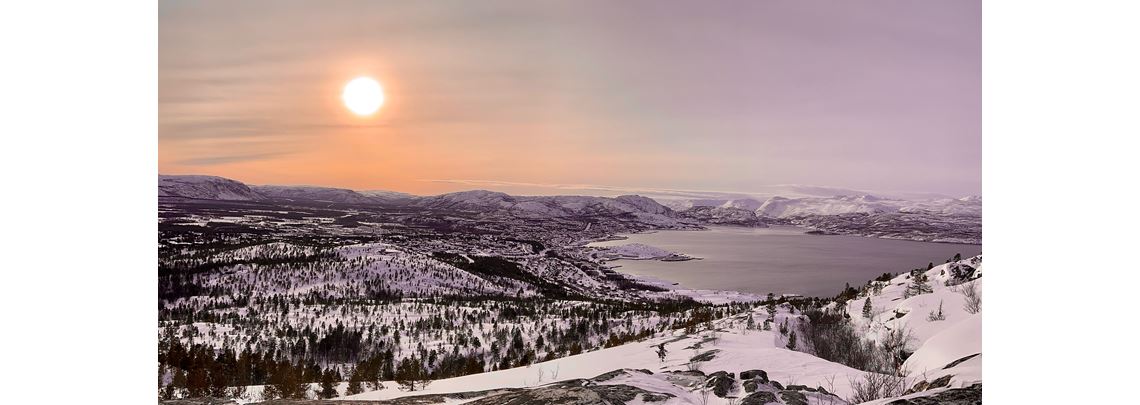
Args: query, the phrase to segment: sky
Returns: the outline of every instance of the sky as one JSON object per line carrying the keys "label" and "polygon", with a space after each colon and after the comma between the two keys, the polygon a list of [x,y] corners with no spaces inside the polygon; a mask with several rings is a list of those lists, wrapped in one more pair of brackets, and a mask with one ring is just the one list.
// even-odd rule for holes
{"label": "sky", "polygon": [[[211,174],[254,184],[299,184],[432,194],[513,183],[512,193],[563,194],[568,184],[591,188],[653,188],[745,191],[777,184],[817,185],[861,190],[922,192],[959,196],[981,194],[981,2],[959,0],[846,2],[822,1],[352,1],[163,1],[159,3],[159,171],[163,174]],[[352,115],[339,98],[344,84],[357,76],[370,76],[383,84],[386,102],[374,116]]]}

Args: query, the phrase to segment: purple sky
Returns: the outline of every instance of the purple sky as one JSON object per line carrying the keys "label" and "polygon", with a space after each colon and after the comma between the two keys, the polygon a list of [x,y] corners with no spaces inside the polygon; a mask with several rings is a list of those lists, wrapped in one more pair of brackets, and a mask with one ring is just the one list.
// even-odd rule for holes
{"label": "purple sky", "polygon": [[[810,184],[878,191],[934,192],[955,195],[981,194],[981,2],[943,1],[665,1],[291,2],[163,1],[159,7],[160,172],[216,174],[252,183],[309,184],[433,193],[471,187],[441,179],[744,191],[771,184]],[[373,76],[384,84],[388,101],[376,117],[367,121],[346,115],[336,98],[343,84],[357,75]]]}

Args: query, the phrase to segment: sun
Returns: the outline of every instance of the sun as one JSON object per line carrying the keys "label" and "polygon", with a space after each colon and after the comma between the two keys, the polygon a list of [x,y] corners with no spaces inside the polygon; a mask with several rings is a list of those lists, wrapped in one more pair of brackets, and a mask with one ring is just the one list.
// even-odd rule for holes
{"label": "sun", "polygon": [[341,97],[345,106],[354,113],[361,116],[368,116],[374,114],[383,104],[385,99],[383,89],[378,81],[369,77],[357,77],[347,83],[344,87]]}

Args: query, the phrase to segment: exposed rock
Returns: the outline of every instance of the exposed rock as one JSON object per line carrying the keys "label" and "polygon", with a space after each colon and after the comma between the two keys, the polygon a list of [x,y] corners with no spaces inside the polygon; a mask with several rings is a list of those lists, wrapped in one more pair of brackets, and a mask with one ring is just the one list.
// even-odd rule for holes
{"label": "exposed rock", "polygon": [[715,395],[722,398],[726,396],[734,388],[736,384],[734,373],[730,373],[723,371],[718,371],[709,375],[709,377],[705,384],[705,388],[712,388]]}
{"label": "exposed rock", "polygon": [[779,403],[776,397],[772,392],[762,391],[753,393],[742,399],[739,405],[762,405],[770,403]]}
{"label": "exposed rock", "polygon": [[601,382],[605,381],[610,380],[619,376],[625,375],[629,375],[633,372],[636,372],[649,375],[653,374],[651,371],[643,369],[619,369],[604,373],[593,378],[590,380],[597,382]]}
{"label": "exposed rock", "polygon": [[928,389],[939,388],[948,386],[950,382],[953,375],[945,375],[931,382]]}
{"label": "exposed rock", "polygon": [[206,397],[202,397],[198,398],[189,398],[173,400],[160,401],[160,404],[167,405],[237,405],[237,402],[231,399]]}
{"label": "exposed rock", "polygon": [[692,389],[703,386],[703,385],[706,380],[705,373],[698,371],[667,371],[665,377],[666,381],[685,388],[688,389]]}
{"label": "exposed rock", "polygon": [[802,392],[789,390],[785,390],[780,392],[779,394],[785,404],[790,405],[806,405],[808,404],[806,396]]}
{"label": "exposed rock", "polygon": [[948,369],[952,368],[956,366],[977,356],[981,355],[981,353],[977,353],[975,354],[969,355],[954,361],[946,365],[943,369]]}
{"label": "exposed rock", "polygon": [[751,380],[755,378],[760,380],[761,383],[767,383],[769,380],[767,374],[764,370],[758,369],[754,369],[741,372],[740,375],[741,380]]}
{"label": "exposed rock", "polygon": [[901,399],[890,402],[886,405],[982,405],[982,384],[978,383],[966,388],[956,388],[943,391],[931,395],[905,399]]}
{"label": "exposed rock", "polygon": [[651,392],[643,389],[623,384],[609,385],[597,385],[588,380],[576,379],[553,384],[537,388],[515,391],[486,397],[469,403],[475,405],[499,405],[503,404],[520,405],[560,404],[567,405],[588,405],[605,403],[619,405],[625,404],[636,399],[646,402],[657,402],[666,400],[674,396],[670,394]]}
{"label": "exposed rock", "polygon": [[715,358],[717,353],[720,352],[720,349],[713,349],[694,356],[690,360],[690,362],[705,362],[710,361]]}

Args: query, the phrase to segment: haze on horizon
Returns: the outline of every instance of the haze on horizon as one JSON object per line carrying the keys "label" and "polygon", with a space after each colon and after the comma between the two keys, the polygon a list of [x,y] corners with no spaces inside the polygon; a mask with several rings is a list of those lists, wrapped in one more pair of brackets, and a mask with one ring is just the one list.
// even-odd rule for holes
{"label": "haze on horizon", "polygon": [[[210,174],[254,184],[306,184],[366,190],[384,189],[428,195],[510,183],[536,194],[560,184],[656,189],[749,191],[771,184],[821,185],[862,190],[928,192],[957,196],[981,194],[981,7],[979,1],[783,2],[730,1],[710,3],[671,1],[534,1],[414,2],[337,0],[317,3],[293,1],[164,1],[159,3],[159,172],[166,174]],[[356,76],[372,76],[385,86],[385,105],[372,117],[353,116],[339,101],[341,87]]]}

